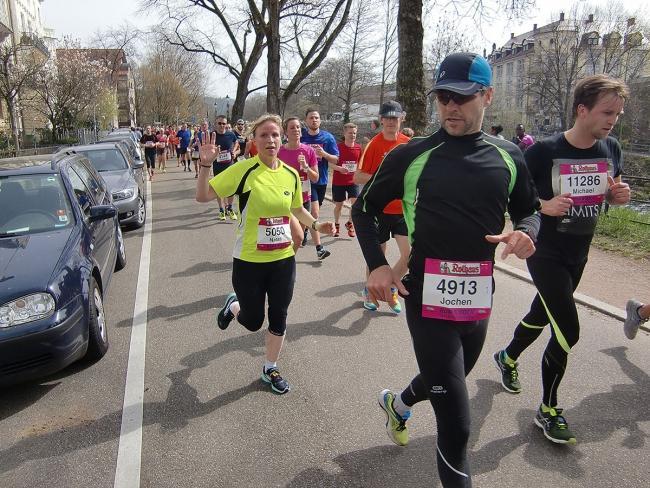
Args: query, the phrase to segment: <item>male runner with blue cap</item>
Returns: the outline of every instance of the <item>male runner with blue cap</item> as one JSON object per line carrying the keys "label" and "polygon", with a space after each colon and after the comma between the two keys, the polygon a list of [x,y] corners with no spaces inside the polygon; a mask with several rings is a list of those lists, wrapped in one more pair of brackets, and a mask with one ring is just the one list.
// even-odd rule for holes
{"label": "male runner with blue cap", "polygon": [[[371,299],[389,301],[392,287],[396,287],[405,300],[406,319],[420,372],[401,393],[384,390],[380,393],[379,404],[386,414],[386,429],[392,441],[400,446],[408,443],[407,422],[414,404],[428,399],[432,404],[437,422],[437,464],[442,487],[471,487],[471,477],[466,449],[470,431],[469,399],[465,379],[478,358],[486,335],[494,287],[492,272],[496,245],[500,242],[507,244],[503,253],[525,258],[535,252],[534,241],[539,225],[539,201],[520,149],[511,143],[485,134],[481,131],[484,112],[492,101],[491,70],[485,58],[469,53],[455,53],[443,59],[434,86],[441,129],[427,137],[414,139],[390,151],[353,206],[353,220],[361,248],[370,271],[367,286]],[[390,266],[381,250],[375,220],[387,203],[395,199],[401,200],[411,246],[408,273],[404,276]],[[506,210],[511,215],[515,231],[503,232]]]}

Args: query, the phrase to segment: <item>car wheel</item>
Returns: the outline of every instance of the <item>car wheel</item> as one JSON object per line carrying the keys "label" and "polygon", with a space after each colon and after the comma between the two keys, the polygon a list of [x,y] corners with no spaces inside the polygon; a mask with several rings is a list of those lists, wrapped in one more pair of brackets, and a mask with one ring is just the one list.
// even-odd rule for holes
{"label": "car wheel", "polygon": [[119,271],[123,269],[126,265],[127,261],[124,241],[122,231],[120,226],[118,224],[117,229],[117,254],[115,266],[115,271]]}
{"label": "car wheel", "polygon": [[138,196],[138,201],[137,220],[134,224],[133,227],[137,229],[142,227],[145,223],[146,219],[146,202],[140,193]]}
{"label": "car wheel", "polygon": [[97,360],[104,356],[109,347],[102,294],[94,278],[91,277],[89,288],[89,314],[88,347],[86,355],[86,359],[91,360]]}

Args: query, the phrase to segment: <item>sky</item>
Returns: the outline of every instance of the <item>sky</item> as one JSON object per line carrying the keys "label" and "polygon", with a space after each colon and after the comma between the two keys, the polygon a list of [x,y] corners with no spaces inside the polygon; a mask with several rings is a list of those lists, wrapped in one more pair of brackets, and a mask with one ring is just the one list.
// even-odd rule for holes
{"label": "sky", "polygon": [[[83,44],[98,30],[121,25],[127,22],[145,30],[156,17],[139,13],[139,0],[54,0],[45,0],[41,5],[42,16],[46,26],[54,29],[57,38],[68,36],[81,40]],[[530,9],[522,19],[507,19],[504,14],[483,23],[480,34],[475,26],[469,26],[470,30],[476,32],[477,40],[481,47],[480,52],[485,48],[489,53],[494,42],[500,48],[509,38],[512,31],[516,35],[532,30],[533,24],[543,25],[557,19],[559,11],[568,11],[573,0],[536,0],[537,7]],[[215,96],[234,96],[235,84],[230,77],[217,71],[212,73],[210,86],[219,87],[208,91]],[[642,0],[619,0],[626,10],[633,11],[645,2]],[[611,4],[610,0],[578,0],[578,2],[598,5]],[[425,32],[435,26],[430,17],[424,16]],[[240,2],[240,0],[225,0],[230,1]]]}

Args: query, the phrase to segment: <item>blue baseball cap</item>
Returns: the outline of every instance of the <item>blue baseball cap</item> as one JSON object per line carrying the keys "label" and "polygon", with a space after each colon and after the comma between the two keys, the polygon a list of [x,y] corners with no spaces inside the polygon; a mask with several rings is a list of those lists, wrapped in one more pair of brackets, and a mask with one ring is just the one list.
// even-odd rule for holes
{"label": "blue baseball cap", "polygon": [[491,85],[491,81],[492,71],[489,64],[486,59],[477,54],[471,53],[453,53],[445,58],[442,62],[436,74],[435,82],[433,90],[446,90],[465,95],[470,95],[482,89]]}

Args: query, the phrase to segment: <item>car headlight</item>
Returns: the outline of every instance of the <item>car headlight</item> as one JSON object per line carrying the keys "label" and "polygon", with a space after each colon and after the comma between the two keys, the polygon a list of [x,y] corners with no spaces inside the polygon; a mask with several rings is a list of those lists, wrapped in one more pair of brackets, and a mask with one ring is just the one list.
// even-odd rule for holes
{"label": "car headlight", "polygon": [[54,313],[55,307],[55,302],[52,296],[47,293],[36,293],[6,303],[0,306],[0,328],[6,328],[48,317]]}
{"label": "car headlight", "polygon": [[116,201],[126,199],[133,197],[134,193],[134,189],[130,188],[115,192],[112,193],[113,200]]}

